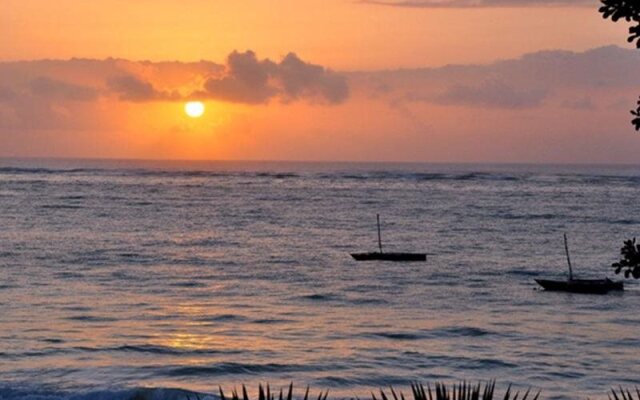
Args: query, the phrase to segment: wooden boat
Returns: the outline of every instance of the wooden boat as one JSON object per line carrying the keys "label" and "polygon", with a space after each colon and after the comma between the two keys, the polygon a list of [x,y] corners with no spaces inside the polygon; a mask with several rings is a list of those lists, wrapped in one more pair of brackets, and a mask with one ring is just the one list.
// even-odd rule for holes
{"label": "wooden boat", "polygon": [[379,252],[355,253],[351,253],[351,256],[357,261],[366,261],[379,260],[386,261],[405,262],[426,261],[427,253],[416,253],[394,252],[383,252],[382,248],[380,224],[379,214],[377,214],[378,242],[379,246]]}
{"label": "wooden boat", "polygon": [[426,261],[426,254],[422,253],[410,253],[394,252],[390,253],[376,252],[370,252],[368,253],[351,253],[351,255],[355,260],[360,261],[376,260],[393,261],[402,261],[406,262],[415,261]]}
{"label": "wooden boat", "polygon": [[611,291],[620,291],[624,290],[623,283],[622,281],[613,281],[607,278],[603,279],[574,279],[573,276],[566,234],[564,234],[565,251],[569,268],[569,278],[566,280],[557,280],[535,279],[534,280],[547,291],[560,291],[573,293],[594,294],[605,294]]}
{"label": "wooden boat", "polygon": [[562,281],[556,280],[535,279],[535,281],[547,291],[561,291],[575,293],[607,294],[610,291],[617,290],[619,291],[624,290],[623,286],[623,282],[617,282],[606,278],[604,279],[571,279]]}

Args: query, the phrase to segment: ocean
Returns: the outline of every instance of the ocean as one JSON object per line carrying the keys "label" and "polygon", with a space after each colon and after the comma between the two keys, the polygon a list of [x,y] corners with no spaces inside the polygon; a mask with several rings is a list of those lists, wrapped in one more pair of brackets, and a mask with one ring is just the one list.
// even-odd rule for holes
{"label": "ocean", "polygon": [[[491,165],[235,162],[192,162],[0,159],[0,399],[126,399],[137,393],[155,399],[185,398],[186,391],[215,395],[220,385],[226,392],[245,384],[254,393],[259,382],[279,388],[292,382],[301,395],[308,384],[312,393],[329,388],[329,398],[367,397],[372,390],[391,386],[408,394],[410,382],[497,380],[499,394],[511,383],[517,389],[535,388],[544,399],[603,398],[611,387],[639,385],[640,289],[630,278],[624,293],[601,296],[543,292],[536,287],[534,277],[566,277],[567,271],[562,234],[567,232],[575,274],[582,277],[615,277],[610,264],[618,260],[622,241],[640,233],[640,166]],[[376,213],[380,214],[384,250],[429,252],[427,263],[355,262],[348,253],[377,250]]]}

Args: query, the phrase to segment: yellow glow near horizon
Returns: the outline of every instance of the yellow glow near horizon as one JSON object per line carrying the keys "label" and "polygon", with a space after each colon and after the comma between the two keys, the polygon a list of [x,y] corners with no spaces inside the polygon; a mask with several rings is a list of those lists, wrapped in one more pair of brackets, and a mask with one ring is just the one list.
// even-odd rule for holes
{"label": "yellow glow near horizon", "polygon": [[189,117],[193,118],[197,118],[203,115],[204,111],[205,111],[205,107],[203,103],[199,101],[190,101],[186,103],[185,102],[184,108],[185,112]]}

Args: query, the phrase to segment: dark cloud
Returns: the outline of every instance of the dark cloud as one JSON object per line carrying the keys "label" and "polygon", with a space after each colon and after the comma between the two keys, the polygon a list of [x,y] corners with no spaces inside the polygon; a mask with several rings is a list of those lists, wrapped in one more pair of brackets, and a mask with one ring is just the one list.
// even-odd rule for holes
{"label": "dark cloud", "polygon": [[415,8],[453,8],[508,7],[534,7],[557,6],[573,6],[577,7],[588,6],[593,6],[594,0],[394,0],[362,0],[363,3],[396,7]]}
{"label": "dark cloud", "polygon": [[503,82],[495,81],[487,81],[475,86],[455,85],[450,87],[443,93],[434,98],[435,103],[450,105],[467,105],[487,107],[510,108],[516,109],[534,107],[540,105],[547,96],[547,92],[545,90],[534,88],[525,89],[521,88],[517,89]]}
{"label": "dark cloud", "polygon": [[289,53],[281,62],[277,71],[277,75],[281,80],[284,92],[290,99],[297,99],[301,97],[321,97],[331,103],[339,103],[343,101],[347,98],[349,93],[347,84],[344,77],[320,66],[304,62],[293,53]]}
{"label": "dark cloud", "polygon": [[143,102],[161,100],[176,100],[180,99],[180,95],[176,92],[170,93],[156,90],[152,84],[132,75],[124,75],[120,76],[112,77],[107,80],[107,87],[113,92],[117,94],[120,100],[136,102]]}
{"label": "dark cloud", "polygon": [[318,100],[334,104],[342,102],[347,99],[349,92],[345,78],[341,75],[318,65],[305,62],[293,53],[289,53],[279,64],[267,59],[259,60],[251,50],[241,53],[235,51],[228,56],[226,74],[220,77],[212,77],[205,82],[203,94],[209,97],[228,101],[253,104],[266,102],[277,97],[286,102],[302,99]]}
{"label": "dark cloud", "polygon": [[47,77],[38,77],[30,82],[29,88],[33,95],[48,98],[54,100],[85,101],[92,101],[98,98],[98,92],[96,89],[89,87],[65,82]]}
{"label": "dark cloud", "polygon": [[241,53],[235,51],[227,57],[227,71],[226,75],[219,78],[211,78],[206,81],[204,85],[205,93],[214,98],[233,102],[246,103],[264,103],[277,94],[278,90],[270,84],[269,79],[277,69],[277,65],[269,60],[258,60],[254,52],[248,51]]}

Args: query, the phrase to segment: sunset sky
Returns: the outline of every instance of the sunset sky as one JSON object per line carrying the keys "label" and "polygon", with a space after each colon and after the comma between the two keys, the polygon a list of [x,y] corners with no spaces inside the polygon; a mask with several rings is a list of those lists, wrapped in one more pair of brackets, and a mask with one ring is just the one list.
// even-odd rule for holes
{"label": "sunset sky", "polygon": [[[157,0],[57,0],[2,0],[0,28],[0,156],[77,157],[164,159],[316,160],[463,162],[638,162],[640,135],[631,128],[629,112],[640,93],[640,53],[626,42],[628,24],[601,19],[597,0],[281,0],[277,1]],[[206,108],[201,117],[188,117],[183,106],[189,101],[201,101]]]}

